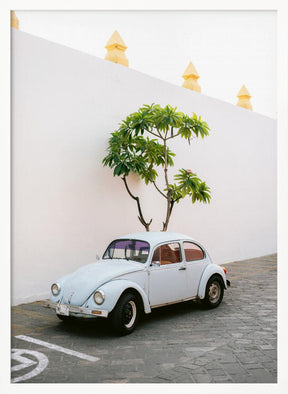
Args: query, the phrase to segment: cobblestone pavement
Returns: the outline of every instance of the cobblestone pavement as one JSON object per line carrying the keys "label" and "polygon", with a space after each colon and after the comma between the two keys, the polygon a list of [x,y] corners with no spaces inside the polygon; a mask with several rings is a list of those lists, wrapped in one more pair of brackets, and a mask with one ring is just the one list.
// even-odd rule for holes
{"label": "cobblestone pavement", "polygon": [[[133,334],[122,337],[115,337],[105,319],[72,322],[68,325],[58,320],[53,311],[42,306],[40,302],[25,304],[12,308],[12,348],[40,352],[48,358],[49,362],[46,368],[39,374],[24,381],[28,383],[73,383],[84,383],[88,382],[101,383],[221,383],[277,383],[277,254],[269,256],[226,264],[227,276],[231,281],[231,286],[225,293],[222,304],[214,310],[206,310],[196,303],[188,302],[159,309],[144,317]],[[99,358],[96,363],[16,338],[17,335],[24,335],[56,345]],[[16,378],[33,370],[35,365],[16,371],[20,361],[12,360],[12,377]],[[22,354],[26,360],[34,356]]]}

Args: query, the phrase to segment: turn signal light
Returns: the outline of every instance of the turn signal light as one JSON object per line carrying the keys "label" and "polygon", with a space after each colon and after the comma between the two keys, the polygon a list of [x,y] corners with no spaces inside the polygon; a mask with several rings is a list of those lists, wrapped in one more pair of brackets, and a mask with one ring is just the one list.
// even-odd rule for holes
{"label": "turn signal light", "polygon": [[223,270],[226,275],[227,271],[225,267],[222,267]]}

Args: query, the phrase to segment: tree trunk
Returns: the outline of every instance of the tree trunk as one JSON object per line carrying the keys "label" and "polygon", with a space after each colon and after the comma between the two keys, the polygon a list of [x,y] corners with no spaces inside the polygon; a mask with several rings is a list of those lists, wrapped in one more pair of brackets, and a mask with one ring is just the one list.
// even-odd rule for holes
{"label": "tree trunk", "polygon": [[164,157],[165,161],[164,168],[165,181],[167,189],[167,201],[166,218],[164,223],[163,221],[163,227],[162,231],[167,231],[168,226],[172,209],[171,208],[172,200],[172,191],[170,187],[169,186],[168,173],[167,175],[168,170],[167,155],[167,149],[166,138],[164,138]]}
{"label": "tree trunk", "polygon": [[167,203],[166,218],[164,223],[163,221],[163,227],[162,231],[167,231],[168,226],[170,219],[173,206],[173,201],[171,195],[171,189],[169,189],[167,195]]}
{"label": "tree trunk", "polygon": [[136,201],[139,215],[138,218],[140,222],[145,228],[147,232],[150,231],[150,225],[152,221],[152,219],[148,222],[146,222],[143,216],[140,203],[139,197],[133,195],[130,190],[127,183],[126,178],[126,176],[125,176],[121,179],[123,180],[127,191],[130,196]]}

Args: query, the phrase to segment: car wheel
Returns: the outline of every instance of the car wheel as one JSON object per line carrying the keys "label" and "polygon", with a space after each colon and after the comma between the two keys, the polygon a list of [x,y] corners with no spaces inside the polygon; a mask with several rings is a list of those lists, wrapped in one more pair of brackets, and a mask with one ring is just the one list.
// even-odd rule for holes
{"label": "car wheel", "polygon": [[222,301],[224,293],[224,286],[222,281],[220,277],[216,276],[212,276],[208,281],[207,283],[205,296],[204,300],[204,304],[208,307],[211,308],[215,308],[220,305]]}
{"label": "car wheel", "polygon": [[139,311],[138,302],[135,296],[131,293],[127,293],[122,295],[119,300],[111,315],[111,321],[113,328],[115,332],[121,335],[126,335],[132,333],[136,326],[138,321],[139,315]]}

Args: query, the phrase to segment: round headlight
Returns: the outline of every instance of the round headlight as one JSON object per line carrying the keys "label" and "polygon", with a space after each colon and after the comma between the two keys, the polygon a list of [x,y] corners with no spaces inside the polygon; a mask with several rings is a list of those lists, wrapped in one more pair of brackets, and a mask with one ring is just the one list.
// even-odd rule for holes
{"label": "round headlight", "polygon": [[59,284],[58,283],[54,283],[53,285],[52,283],[51,290],[52,294],[55,296],[57,296],[60,292],[61,289]]}
{"label": "round headlight", "polygon": [[103,303],[105,299],[105,295],[103,291],[99,290],[94,293],[94,301],[99,305],[103,304]]}

